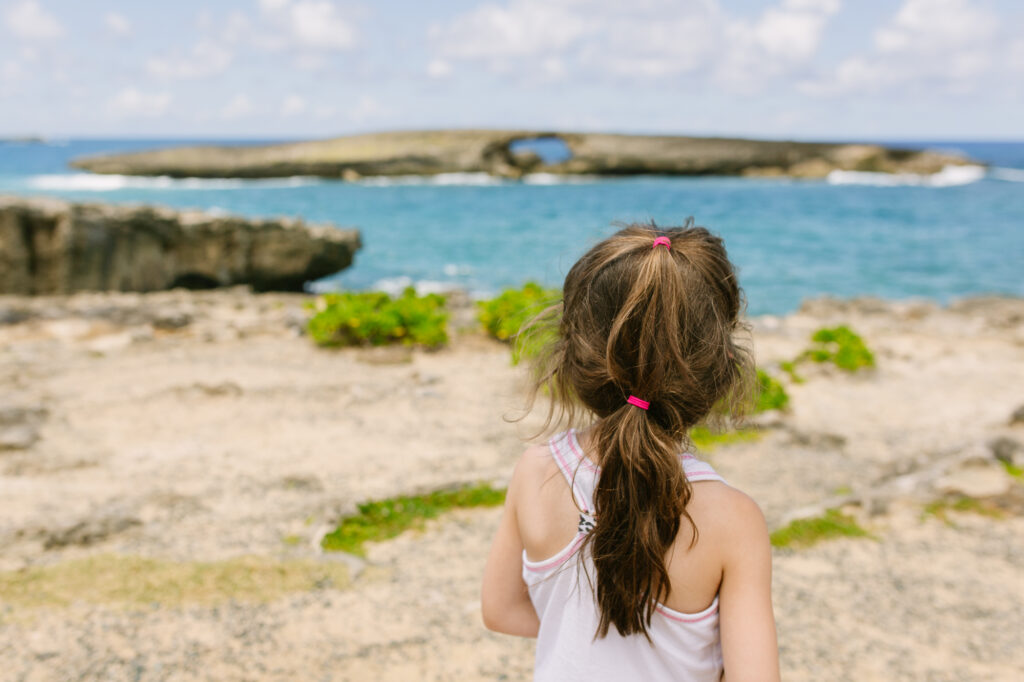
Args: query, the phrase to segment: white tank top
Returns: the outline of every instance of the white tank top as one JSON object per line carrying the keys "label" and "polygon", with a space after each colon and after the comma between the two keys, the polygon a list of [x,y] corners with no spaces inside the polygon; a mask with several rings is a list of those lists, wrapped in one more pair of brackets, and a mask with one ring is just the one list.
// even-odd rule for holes
{"label": "white tank top", "polygon": [[[594,527],[593,494],[600,471],[583,453],[574,430],[570,429],[549,441],[550,452],[570,486],[581,513],[577,534],[570,543],[552,557],[539,561],[530,561],[523,552],[523,575],[540,622],[537,640],[534,679],[541,682],[646,680],[685,680],[689,682],[718,682],[723,670],[719,629],[718,596],[700,613],[682,613],[658,604],[649,629],[653,646],[641,635],[621,636],[613,625],[605,638],[594,639],[600,617],[593,592],[579,562],[585,561],[592,577],[594,568],[589,556],[582,557],[578,550],[588,532]],[[679,457],[690,482],[714,480],[725,482],[709,465],[685,452]]]}

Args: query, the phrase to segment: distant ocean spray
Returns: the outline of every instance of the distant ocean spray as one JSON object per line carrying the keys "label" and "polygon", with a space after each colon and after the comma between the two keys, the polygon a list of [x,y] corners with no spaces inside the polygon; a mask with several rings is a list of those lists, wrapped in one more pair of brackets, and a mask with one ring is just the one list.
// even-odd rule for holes
{"label": "distant ocean spray", "polygon": [[924,297],[940,301],[977,293],[1024,294],[1024,143],[930,143],[922,146],[961,151],[989,166],[950,167],[935,176],[835,171],[823,180],[646,177],[611,179],[535,174],[515,182],[475,173],[417,177],[368,178],[353,184],[307,177],[258,180],[104,176],[71,172],[66,161],[77,156],[187,143],[156,140],[71,140],[48,144],[0,144],[0,193],[54,195],[76,200],[159,204],[254,216],[289,215],[361,228],[365,245],[352,269],[313,284],[313,288],[381,288],[394,291],[411,284],[430,291],[460,287],[482,296],[530,279],[557,286],[578,254],[614,229],[613,222],[655,220],[664,225],[680,224],[688,215],[723,236],[739,270],[752,313],[786,313],[807,297],[870,295],[892,298]]}

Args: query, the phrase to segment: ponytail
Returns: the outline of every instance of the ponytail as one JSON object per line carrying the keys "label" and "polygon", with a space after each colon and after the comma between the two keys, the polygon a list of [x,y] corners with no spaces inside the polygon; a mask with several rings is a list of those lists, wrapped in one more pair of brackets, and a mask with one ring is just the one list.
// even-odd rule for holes
{"label": "ponytail", "polygon": [[595,590],[600,613],[597,636],[604,638],[613,624],[622,635],[641,633],[650,638],[647,631],[657,602],[669,595],[670,581],[665,558],[675,539],[692,492],[678,459],[676,443],[665,435],[644,410],[626,404],[596,424],[594,441],[601,463],[601,472],[594,499],[597,524],[588,537],[596,573]]}

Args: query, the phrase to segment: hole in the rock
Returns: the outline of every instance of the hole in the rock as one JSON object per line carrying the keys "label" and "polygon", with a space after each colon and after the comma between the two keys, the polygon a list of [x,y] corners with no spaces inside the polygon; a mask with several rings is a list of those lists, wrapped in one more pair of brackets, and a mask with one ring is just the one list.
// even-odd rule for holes
{"label": "hole in the rock", "polygon": [[569,160],[573,155],[571,150],[564,140],[555,136],[543,136],[545,137],[526,138],[516,139],[509,143],[509,151],[513,154],[533,153],[545,164],[555,164]]}

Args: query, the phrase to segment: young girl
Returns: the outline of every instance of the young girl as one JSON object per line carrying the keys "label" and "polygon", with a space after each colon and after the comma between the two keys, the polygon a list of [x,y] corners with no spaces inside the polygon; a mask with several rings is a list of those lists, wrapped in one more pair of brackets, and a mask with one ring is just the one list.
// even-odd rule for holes
{"label": "young girl", "polygon": [[780,678],[771,594],[771,555],[765,520],[756,502],[730,486],[706,463],[687,453],[688,431],[720,406],[743,403],[752,372],[751,355],[733,338],[741,329],[741,291],[721,240],[689,221],[683,228],[631,225],[593,247],[569,270],[558,314],[558,333],[541,363],[535,392],[543,386],[553,399],[548,424],[560,414],[572,425],[582,413],[591,421],[584,430],[570,429],[523,453],[510,482],[505,509],[486,565],[482,593],[483,621],[493,631],[537,638],[535,681],[608,680],[771,681]]}

